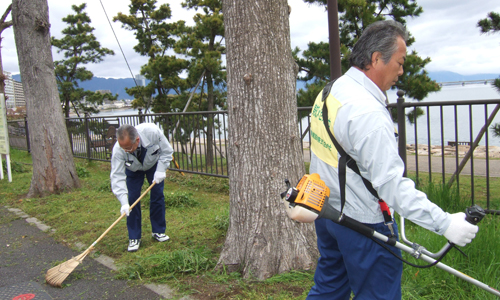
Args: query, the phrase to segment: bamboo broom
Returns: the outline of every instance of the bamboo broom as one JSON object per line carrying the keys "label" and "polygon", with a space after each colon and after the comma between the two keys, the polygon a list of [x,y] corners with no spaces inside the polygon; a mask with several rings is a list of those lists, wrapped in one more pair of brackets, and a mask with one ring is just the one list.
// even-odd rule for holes
{"label": "bamboo broom", "polygon": [[[45,277],[47,283],[52,286],[57,287],[61,287],[62,283],[67,277],[83,260],[94,248],[95,245],[127,214],[123,213],[97,240],[81,254],[67,261],[48,270]],[[155,184],[155,180],[143,194],[130,206],[130,210],[152,189]]]}

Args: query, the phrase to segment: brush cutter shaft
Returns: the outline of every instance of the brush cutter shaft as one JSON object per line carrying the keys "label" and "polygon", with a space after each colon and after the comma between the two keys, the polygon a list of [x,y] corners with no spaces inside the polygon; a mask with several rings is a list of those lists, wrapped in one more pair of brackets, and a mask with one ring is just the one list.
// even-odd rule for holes
{"label": "brush cutter shaft", "polygon": [[[439,251],[435,253],[431,252],[424,248],[421,249],[422,253],[429,256],[433,258],[438,258],[448,251],[449,247],[453,247],[448,241]],[[404,227],[405,229],[405,219],[402,217],[400,217],[400,224],[399,222],[400,228],[400,237],[403,242],[408,245],[417,245],[406,238]]]}
{"label": "brush cutter shaft", "polygon": [[[435,266],[450,273],[451,274],[462,279],[479,287],[499,297],[500,297],[500,291],[497,290],[463,273],[452,268],[445,264],[438,262]],[[412,255],[414,255],[416,250],[403,244],[397,241],[395,247]],[[388,237],[375,231],[374,232],[373,237],[374,237],[386,243],[389,239]],[[429,263],[434,263],[436,260],[422,253],[417,258],[425,261]]]}
{"label": "brush cutter shaft", "polygon": [[[341,225],[351,229],[370,238],[375,238],[383,242],[394,246],[401,250],[406,252],[417,258],[425,261],[429,263],[435,263],[436,260],[430,257],[424,253],[425,249],[422,247],[418,249],[415,249],[392,239],[359,222],[342,214],[327,203],[325,203],[318,217],[329,219]],[[453,275],[477,286],[496,296],[500,297],[500,292],[497,290],[477,280],[442,263],[438,262],[435,266],[448,272]],[[444,248],[451,247],[449,243]]]}

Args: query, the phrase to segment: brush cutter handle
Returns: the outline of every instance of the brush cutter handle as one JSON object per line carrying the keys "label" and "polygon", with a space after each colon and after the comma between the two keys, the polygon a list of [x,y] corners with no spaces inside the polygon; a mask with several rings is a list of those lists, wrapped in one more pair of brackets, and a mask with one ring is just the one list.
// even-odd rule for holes
{"label": "brush cutter handle", "polygon": [[[94,242],[92,244],[89,248],[89,249],[94,247],[113,227],[125,216],[126,216],[126,213],[123,213],[104,233]],[[153,182],[143,194],[130,206],[130,210],[139,203],[142,198],[153,188],[156,183],[154,180]]]}
{"label": "brush cutter handle", "polygon": [[[480,222],[485,215],[485,211],[481,207],[477,205],[473,205],[473,206],[466,208],[465,212],[467,221],[472,224],[475,225]],[[435,253],[431,252],[424,248],[423,247],[421,252],[433,258],[437,258],[441,256],[445,253],[451,248],[454,247],[454,244],[447,242],[439,251]],[[421,246],[408,240],[405,235],[405,220],[401,215],[400,222],[400,237],[402,241],[406,244],[412,246],[414,245]]]}
{"label": "brush cutter handle", "polygon": [[474,205],[466,209],[465,213],[466,215],[466,220],[470,223],[474,225],[478,225],[476,224],[479,223],[485,215],[485,211],[479,206],[478,205]]}

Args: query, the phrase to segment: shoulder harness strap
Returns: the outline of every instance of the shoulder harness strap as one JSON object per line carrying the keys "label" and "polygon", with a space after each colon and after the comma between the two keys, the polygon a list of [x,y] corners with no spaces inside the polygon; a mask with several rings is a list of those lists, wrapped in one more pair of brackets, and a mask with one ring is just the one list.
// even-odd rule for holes
{"label": "shoulder harness strap", "polygon": [[323,121],[329,136],[338,152],[340,155],[338,167],[339,173],[339,179],[341,202],[341,207],[340,214],[342,214],[345,203],[346,168],[347,166],[360,176],[365,186],[372,195],[379,200],[379,204],[381,208],[384,218],[386,224],[392,224],[392,218],[390,214],[390,211],[386,204],[379,196],[377,192],[373,187],[370,181],[369,181],[362,176],[356,162],[343,149],[335,138],[329,127],[328,118],[328,109],[325,101],[330,93],[331,88],[336,80],[333,80],[326,85],[323,90],[322,95],[323,106],[322,115]]}

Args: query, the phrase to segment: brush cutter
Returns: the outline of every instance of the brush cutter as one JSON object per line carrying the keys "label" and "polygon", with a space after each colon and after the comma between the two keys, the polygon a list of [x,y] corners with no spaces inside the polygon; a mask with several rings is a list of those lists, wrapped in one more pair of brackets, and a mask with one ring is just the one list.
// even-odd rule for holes
{"label": "brush cutter", "polygon": [[[319,218],[324,218],[351,229],[372,239],[383,247],[390,251],[386,244],[393,246],[408,253],[414,257],[422,260],[430,264],[426,266],[411,265],[417,267],[424,267],[435,266],[448,272],[453,275],[458,277],[483,289],[494,295],[500,297],[500,291],[497,290],[475,279],[440,262],[444,256],[454,245],[448,242],[439,252],[435,253],[430,252],[423,247],[407,240],[404,234],[404,218],[401,218],[402,231],[401,235],[402,239],[408,246],[399,242],[393,237],[389,237],[380,233],[369,227],[341,213],[330,205],[328,203],[330,191],[318,174],[311,174],[309,175],[304,175],[297,185],[297,187],[291,187],[289,181],[285,180],[287,187],[287,191],[283,192],[281,195],[287,213],[290,218],[299,222],[309,223]],[[485,215],[484,210],[475,204],[474,206],[466,209],[466,220],[473,224],[477,224]]]}
{"label": "brush cutter", "polygon": [[[82,253],[78,256],[74,257],[67,261],[48,270],[45,277],[47,283],[52,286],[57,287],[61,287],[62,283],[67,277],[83,260],[94,248],[95,245],[127,214],[123,213],[107,230]],[[143,194],[129,207],[131,211],[139,202],[155,185],[155,180]]]}

